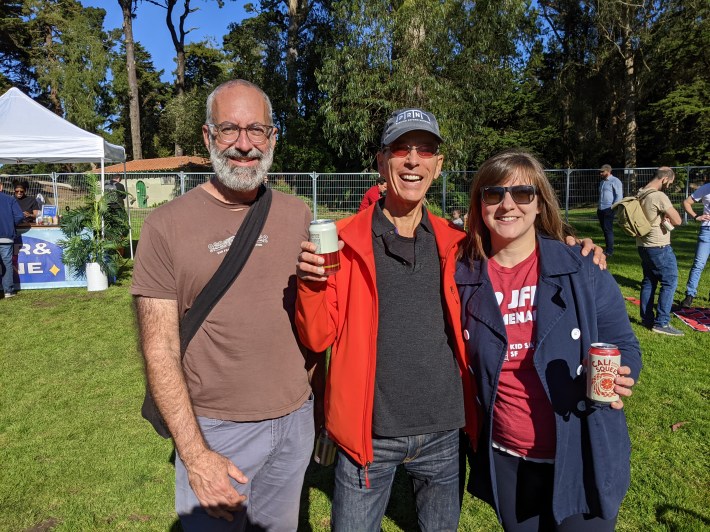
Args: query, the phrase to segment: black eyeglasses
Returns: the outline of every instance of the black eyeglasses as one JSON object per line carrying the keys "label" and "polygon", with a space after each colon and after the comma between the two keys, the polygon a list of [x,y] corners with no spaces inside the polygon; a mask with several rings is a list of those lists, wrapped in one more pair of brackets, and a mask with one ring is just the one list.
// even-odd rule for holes
{"label": "black eyeglasses", "polygon": [[503,201],[505,196],[506,192],[510,192],[511,197],[516,204],[530,204],[534,200],[536,193],[536,187],[533,185],[516,185],[511,187],[495,186],[486,186],[481,188],[481,197],[483,202],[489,205],[497,205]]}
{"label": "black eyeglasses", "polygon": [[430,158],[437,154],[439,150],[437,145],[431,144],[426,144],[415,146],[402,144],[400,145],[391,145],[386,147],[394,157],[400,158],[405,157],[413,150],[422,158]]}
{"label": "black eyeglasses", "polygon": [[245,131],[248,138],[254,145],[262,144],[268,140],[275,130],[275,126],[265,125],[257,123],[251,124],[245,127],[241,127],[229,122],[225,122],[218,124],[205,124],[215,132],[220,141],[231,144],[237,141],[242,131]]}

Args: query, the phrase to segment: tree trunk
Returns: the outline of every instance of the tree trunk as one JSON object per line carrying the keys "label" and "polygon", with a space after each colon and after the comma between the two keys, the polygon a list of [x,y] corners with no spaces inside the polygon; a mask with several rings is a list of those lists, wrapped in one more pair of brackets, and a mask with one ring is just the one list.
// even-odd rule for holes
{"label": "tree trunk", "polygon": [[624,37],[624,86],[625,97],[624,112],[625,116],[624,127],[624,163],[626,168],[636,168],[637,144],[636,101],[637,97],[636,91],[635,68],[635,62],[634,51],[631,44],[632,37],[629,31]]}
{"label": "tree trunk", "polygon": [[140,119],[140,108],[139,91],[137,79],[135,59],[135,47],[132,29],[132,9],[133,0],[119,0],[123,15],[123,24],[126,53],[126,62],[129,92],[129,114],[130,122],[133,160],[138,160],[142,159],[142,149]]}
{"label": "tree trunk", "polygon": [[286,59],[287,81],[287,93],[294,110],[298,108],[298,82],[297,75],[298,69],[297,65],[298,53],[298,36],[303,15],[304,8],[300,0],[287,0],[289,17],[287,33],[287,48]]}
{"label": "tree trunk", "polygon": [[[184,42],[186,33],[184,29],[184,22],[188,15],[195,10],[190,10],[190,0],[184,0],[184,10],[179,19],[179,36],[172,19],[172,13],[177,0],[167,0],[167,10],[166,21],[176,53],[176,60],[177,66],[175,88],[176,97],[180,97],[184,94],[185,88],[185,57]],[[174,156],[183,156],[183,149],[179,143],[175,141],[174,148]]]}
{"label": "tree trunk", "polygon": [[[45,25],[45,45],[48,68],[51,72],[52,68],[52,65],[56,64],[56,58],[53,54],[53,48],[52,27],[49,25]],[[63,116],[63,110],[60,98],[59,99],[58,87],[56,83],[50,85],[49,90],[49,98],[53,112],[59,116]]]}

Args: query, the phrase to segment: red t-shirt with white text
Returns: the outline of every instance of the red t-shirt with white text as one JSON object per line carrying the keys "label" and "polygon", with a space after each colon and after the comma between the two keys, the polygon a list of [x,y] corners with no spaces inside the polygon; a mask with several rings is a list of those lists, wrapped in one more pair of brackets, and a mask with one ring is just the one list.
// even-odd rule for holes
{"label": "red t-shirt with white text", "polygon": [[492,259],[488,261],[488,271],[506,328],[509,343],[499,381],[494,407],[493,440],[502,447],[523,456],[540,459],[553,459],[555,452],[555,422],[553,410],[533,363],[535,348],[537,309],[536,292],[539,276],[538,248],[530,256],[513,268],[503,267]]}

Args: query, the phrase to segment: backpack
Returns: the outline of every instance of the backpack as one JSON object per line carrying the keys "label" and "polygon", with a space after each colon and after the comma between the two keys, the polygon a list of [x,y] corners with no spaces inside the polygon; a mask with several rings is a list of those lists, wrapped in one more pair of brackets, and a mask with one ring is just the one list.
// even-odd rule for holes
{"label": "backpack", "polygon": [[650,232],[652,227],[644,212],[640,201],[650,194],[657,191],[652,189],[638,192],[635,196],[628,196],[623,198],[611,206],[615,212],[618,224],[627,235],[634,237],[644,237]]}

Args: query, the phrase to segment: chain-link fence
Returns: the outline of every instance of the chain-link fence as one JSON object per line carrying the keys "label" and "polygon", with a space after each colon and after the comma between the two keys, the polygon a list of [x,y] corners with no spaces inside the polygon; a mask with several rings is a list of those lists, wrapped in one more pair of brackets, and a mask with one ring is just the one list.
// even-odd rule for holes
{"label": "chain-link fence", "polygon": [[[356,213],[365,192],[376,183],[377,173],[269,173],[268,185],[275,190],[301,197],[310,207],[315,217],[339,219]],[[133,240],[138,240],[143,221],[152,210],[208,180],[212,173],[161,172],[157,173],[127,173],[124,182],[128,195],[126,203],[131,223]],[[566,219],[573,213],[575,220],[596,220],[596,209],[600,176],[599,169],[548,169],[546,173],[556,192]],[[5,191],[12,192],[12,182],[17,179],[29,181],[28,195],[35,196],[45,204],[57,205],[59,214],[83,204],[88,193],[87,175],[83,173],[53,173],[26,175],[0,175]],[[454,209],[466,212],[469,206],[469,191],[476,172],[460,172],[448,171],[441,174],[427,193],[427,206],[433,213],[449,217]],[[676,181],[667,194],[676,207],[700,185],[710,180],[710,166],[697,167],[675,167]],[[625,195],[630,195],[653,179],[656,168],[619,168],[612,171],[623,183]],[[106,174],[106,180],[112,176],[121,174]]]}

